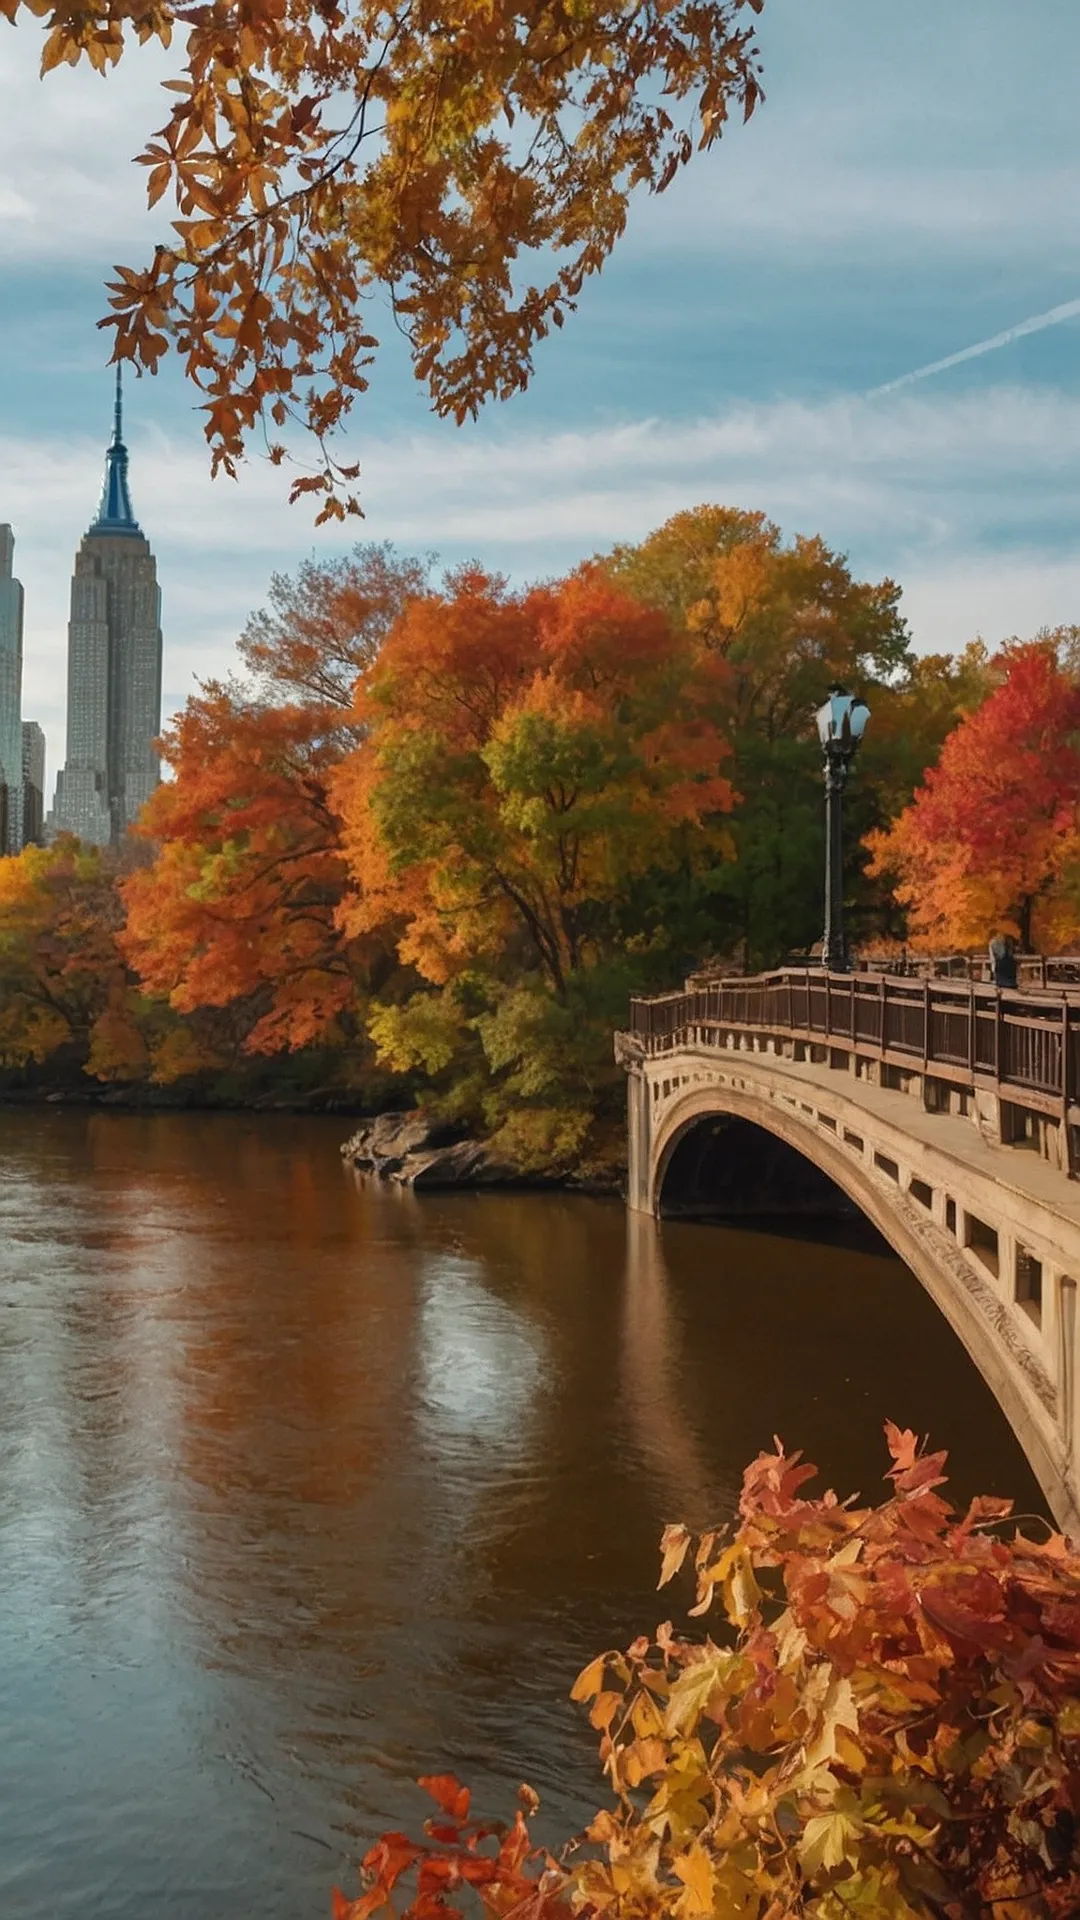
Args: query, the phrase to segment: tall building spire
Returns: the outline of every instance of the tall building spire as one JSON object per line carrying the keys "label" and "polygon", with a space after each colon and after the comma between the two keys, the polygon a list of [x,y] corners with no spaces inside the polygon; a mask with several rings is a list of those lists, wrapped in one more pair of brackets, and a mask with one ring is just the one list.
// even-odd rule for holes
{"label": "tall building spire", "polygon": [[98,512],[75,557],[68,631],[68,699],[66,756],[57,777],[56,796],[46,831],[69,831],[90,844],[119,843],[159,783],[160,771],[154,744],[161,730],[162,631],[161,606],[154,555],[134,516],[127,485],[127,452],[123,439],[121,372],[117,367],[113,437],[106,454],[105,480]]}
{"label": "tall building spire", "polygon": [[118,362],[116,370],[113,441],[107,451],[105,473],[99,510],[90,532],[140,532],[132,508],[127,480],[128,453],[122,437],[122,381],[121,366]]}

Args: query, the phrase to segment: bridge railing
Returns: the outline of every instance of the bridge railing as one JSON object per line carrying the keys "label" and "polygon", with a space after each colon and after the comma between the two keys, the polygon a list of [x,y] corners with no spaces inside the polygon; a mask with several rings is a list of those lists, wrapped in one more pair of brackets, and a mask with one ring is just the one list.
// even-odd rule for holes
{"label": "bridge railing", "polygon": [[[948,954],[902,952],[883,955],[871,953],[855,956],[851,962],[855,970],[911,978],[956,978],[987,983],[991,982],[991,963],[987,954],[964,952]],[[1072,954],[1061,955],[1017,954],[1015,959],[1019,989],[1080,987],[1080,955]]]}
{"label": "bridge railing", "polygon": [[1070,1110],[1080,1104],[1080,992],[1001,990],[974,982],[940,979],[907,980],[882,973],[835,974],[816,968],[785,968],[768,974],[689,984],[685,990],[631,1001],[630,1030],[651,1054],[689,1044],[719,1044],[722,1031],[756,1031],[797,1040],[825,1042],[968,1086],[988,1086],[1069,1124],[1080,1118]]}

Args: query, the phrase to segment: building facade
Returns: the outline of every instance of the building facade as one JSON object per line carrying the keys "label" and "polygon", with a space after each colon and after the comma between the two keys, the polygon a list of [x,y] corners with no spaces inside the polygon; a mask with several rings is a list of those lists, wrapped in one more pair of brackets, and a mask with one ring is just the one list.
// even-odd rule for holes
{"label": "building facade", "polygon": [[50,830],[72,832],[82,840],[101,845],[119,843],[160,781],[159,764],[153,744],[161,729],[162,640],[156,560],[133,514],[128,486],[128,454],[122,438],[122,399],[118,367],[113,441],[107,452],[103,490],[97,517],[80,544],[72,578],[68,642],[67,733],[65,763],[58,776]]}
{"label": "building facade", "polygon": [[24,846],[43,843],[46,739],[42,727],[34,721],[22,721],[22,736],[23,818],[22,829]]}
{"label": "building facade", "polygon": [[19,853],[23,843],[23,800],[21,704],[23,650],[23,588],[13,574],[14,536],[10,524],[0,524],[0,855]]}

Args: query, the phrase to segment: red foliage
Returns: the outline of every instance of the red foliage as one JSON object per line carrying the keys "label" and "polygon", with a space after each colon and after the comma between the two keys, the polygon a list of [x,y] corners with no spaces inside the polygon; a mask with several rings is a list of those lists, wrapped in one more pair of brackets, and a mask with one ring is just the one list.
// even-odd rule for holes
{"label": "red foliage", "polygon": [[1005,679],[947,738],[939,760],[910,804],[886,833],[869,836],[873,871],[898,875],[897,896],[908,909],[912,933],[947,947],[981,943],[997,931],[1013,931],[1029,947],[1036,937],[1046,949],[1069,944],[1080,934],[1080,908],[1062,877],[1077,860],[1080,795],[1080,685],[1061,670],[1052,644],[1037,642],[1004,649]]}

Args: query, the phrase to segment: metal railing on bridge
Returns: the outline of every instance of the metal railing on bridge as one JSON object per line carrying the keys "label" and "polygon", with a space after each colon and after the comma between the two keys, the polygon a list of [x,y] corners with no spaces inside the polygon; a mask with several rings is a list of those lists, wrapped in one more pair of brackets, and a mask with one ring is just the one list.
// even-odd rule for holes
{"label": "metal railing on bridge", "polygon": [[[880,955],[871,953],[853,958],[852,965],[857,971],[879,973],[909,978],[955,978],[985,982],[991,981],[991,963],[987,954],[960,953],[939,955],[902,951],[898,954]],[[1080,954],[1060,955],[1016,954],[1017,984],[1020,989],[1042,988],[1080,987]]]}
{"label": "metal railing on bridge", "polygon": [[683,991],[630,1001],[630,1030],[651,1054],[689,1045],[717,1045],[726,1031],[756,1032],[843,1048],[967,1087],[987,1087],[1025,1107],[1055,1117],[1067,1126],[1080,1120],[1080,991],[1008,990],[960,980],[901,978],[884,973],[834,973],[803,965],[760,975],[688,983]]}

